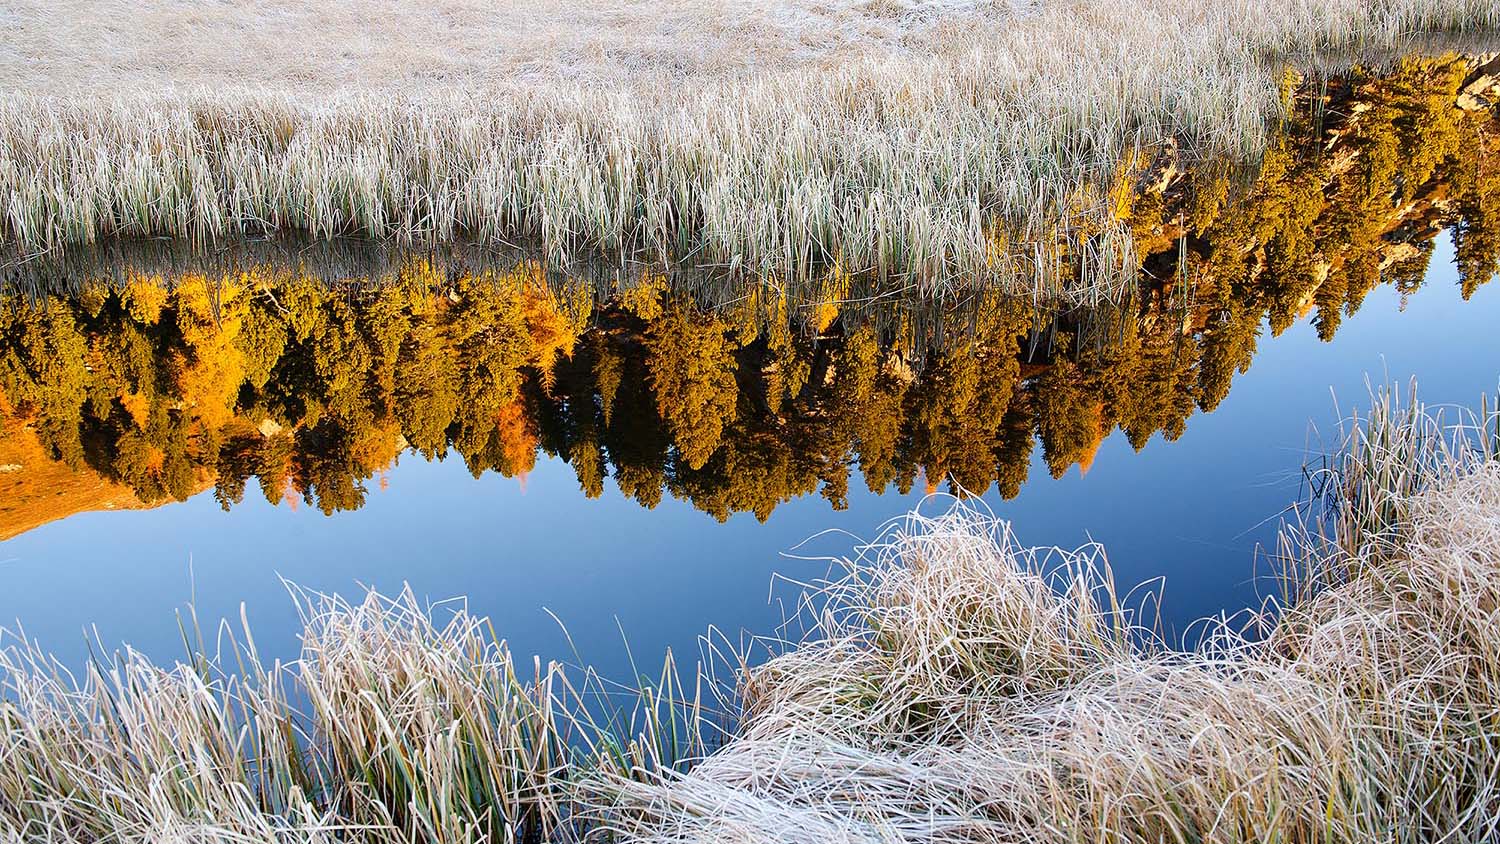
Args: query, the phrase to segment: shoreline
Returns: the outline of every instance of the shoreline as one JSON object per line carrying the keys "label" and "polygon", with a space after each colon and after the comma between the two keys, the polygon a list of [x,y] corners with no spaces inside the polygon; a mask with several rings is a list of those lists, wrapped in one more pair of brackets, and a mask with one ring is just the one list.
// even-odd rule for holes
{"label": "shoreline", "polygon": [[261,664],[248,628],[220,630],[231,650],[210,656],[190,610],[182,620],[193,663],[156,667],[138,653],[89,667],[76,686],[39,651],[12,638],[0,659],[0,835],[67,841],[116,836],[334,840],[341,828],[359,827],[358,841],[467,840],[475,833],[529,840],[711,841],[741,835],[802,840],[980,840],[1002,833],[1065,841],[1085,830],[1124,837],[1159,834],[1362,841],[1373,835],[1484,835],[1499,797],[1487,775],[1500,761],[1500,734],[1485,720],[1500,689],[1500,666],[1486,657],[1500,637],[1490,600],[1500,593],[1500,482],[1495,413],[1446,418],[1382,392],[1323,471],[1322,495],[1285,524],[1285,602],[1247,627],[1223,626],[1196,651],[1171,650],[1117,597],[1102,549],[1022,549],[1005,526],[960,507],[936,518],[916,517],[848,558],[844,575],[814,586],[808,605],[816,631],[758,666],[729,666],[735,689],[681,669],[668,654],[658,678],[633,692],[556,665],[522,668],[485,621],[460,611],[436,621],[409,594],[354,602],[293,590],[307,628],[302,661],[288,666]]}

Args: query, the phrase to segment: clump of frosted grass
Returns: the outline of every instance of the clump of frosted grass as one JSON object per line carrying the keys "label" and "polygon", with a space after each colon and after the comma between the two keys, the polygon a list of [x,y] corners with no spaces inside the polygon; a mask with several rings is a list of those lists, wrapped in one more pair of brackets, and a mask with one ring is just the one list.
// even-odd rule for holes
{"label": "clump of frosted grass", "polygon": [[[1500,458],[1500,411],[1485,398],[1477,410],[1461,406],[1429,406],[1418,399],[1415,380],[1410,383],[1404,397],[1397,384],[1371,391],[1369,409],[1362,414],[1356,409],[1340,428],[1338,445],[1308,473],[1315,508],[1309,508],[1295,530],[1284,537],[1283,550],[1292,557],[1307,555],[1320,560],[1340,553],[1356,560],[1385,545],[1403,542],[1410,527],[1410,510],[1424,489],[1443,481],[1457,482]],[[1308,586],[1317,590],[1321,585],[1315,581]],[[1325,565],[1317,567],[1326,573],[1332,569]]]}
{"label": "clump of frosted grass", "polygon": [[24,638],[0,650],[0,841],[90,842],[121,841],[450,842],[568,840],[587,830],[572,798],[572,780],[587,771],[650,772],[702,749],[695,729],[708,718],[671,683],[676,671],[667,660],[661,685],[622,695],[588,671],[576,687],[559,665],[519,664],[485,622],[458,607],[423,608],[408,591],[392,600],[372,593],[359,603],[295,590],[306,626],[302,659],[291,665],[262,662],[245,619],[238,629],[220,628],[212,646],[194,622],[183,629],[190,661],[166,668],[131,650],[112,660],[96,660],[77,678]]}
{"label": "clump of frosted grass", "polygon": [[553,258],[626,254],[782,278],[821,273],[830,267],[918,284],[989,283],[1026,293],[1109,292],[1128,282],[1136,265],[1132,243],[1098,195],[1129,149],[1175,139],[1189,154],[1255,159],[1280,108],[1280,67],[1334,50],[1401,50],[1427,32],[1487,31],[1500,21],[1495,4],[1470,0],[1298,3],[1285,0],[1128,0],[996,6],[967,25],[958,47],[923,54],[866,52],[832,63],[720,80],[680,79],[646,95],[628,85],[572,85],[556,80],[469,95],[447,91],[312,97],[260,91],[44,96],[13,92],[0,97],[0,242],[23,251],[49,250],[116,237],[177,237],[202,241],[293,230],[323,237],[348,234],[410,242],[471,237],[497,242],[536,242]]}

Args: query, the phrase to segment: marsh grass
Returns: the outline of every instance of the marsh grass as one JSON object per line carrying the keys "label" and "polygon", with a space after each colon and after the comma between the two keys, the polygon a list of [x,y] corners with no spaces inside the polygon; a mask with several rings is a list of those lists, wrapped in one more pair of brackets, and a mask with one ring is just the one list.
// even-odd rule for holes
{"label": "marsh grass", "polygon": [[1282,545],[1295,556],[1310,555],[1322,560],[1339,553],[1358,559],[1371,547],[1403,541],[1410,526],[1410,508],[1424,490],[1440,482],[1456,482],[1500,459],[1500,410],[1489,397],[1482,397],[1478,408],[1426,405],[1418,399],[1415,379],[1403,390],[1394,383],[1370,392],[1369,408],[1362,414],[1356,407],[1339,428],[1338,444],[1306,473],[1312,501],[1298,513],[1295,529],[1284,534]]}
{"label": "marsh grass", "polygon": [[321,238],[352,235],[410,243],[463,239],[534,244],[554,260],[585,253],[630,256],[771,277],[823,275],[831,268],[929,288],[981,282],[1021,293],[1105,295],[1131,280],[1136,264],[1130,236],[1111,215],[1107,193],[1129,151],[1172,140],[1191,157],[1221,156],[1252,162],[1284,105],[1281,87],[1286,63],[1314,63],[1332,51],[1351,55],[1418,49],[1425,34],[1488,34],[1500,20],[1495,4],[1474,0],[1296,3],[1277,0],[1131,0],[1125,1],[996,6],[985,18],[981,36],[927,55],[866,51],[834,63],[707,82],[684,78],[645,95],[634,88],[549,82],[466,95],[449,91],[307,96],[294,92],[157,90],[136,94],[33,95],[17,90],[0,97],[0,242],[27,252],[55,250],[112,238],[175,237],[204,243],[292,230]]}

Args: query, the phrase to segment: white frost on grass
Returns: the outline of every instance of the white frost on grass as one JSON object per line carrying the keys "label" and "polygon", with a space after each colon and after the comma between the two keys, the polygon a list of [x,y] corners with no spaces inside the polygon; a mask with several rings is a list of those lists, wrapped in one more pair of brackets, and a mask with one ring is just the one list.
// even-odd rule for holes
{"label": "white frost on grass", "polygon": [[1281,68],[1335,51],[1403,51],[1431,33],[1494,33],[1500,19],[1494,0],[1056,0],[1028,5],[913,0],[756,5],[658,0],[479,6],[474,1],[203,4],[65,0],[49,14],[23,0],[0,23],[0,246],[42,252],[118,237],[178,237],[203,241],[289,231],[418,242],[458,238],[538,245],[554,259],[629,255],[781,278],[806,278],[836,268],[894,287],[988,284],[1032,295],[1107,296],[1134,277],[1134,250],[1101,190],[1131,150],[1173,139],[1189,154],[1255,161],[1281,108]]}
{"label": "white frost on grass", "polygon": [[370,89],[492,88],[503,83],[565,80],[589,85],[628,83],[648,87],[668,77],[692,82],[798,65],[834,63],[860,51],[925,52],[954,35],[954,24],[962,20],[966,28],[1008,15],[1009,7],[984,0],[778,0],[763,3],[690,0],[250,0],[230,3],[199,0],[16,0],[0,10],[0,87],[31,92],[97,90],[142,86],[220,86],[324,92]]}

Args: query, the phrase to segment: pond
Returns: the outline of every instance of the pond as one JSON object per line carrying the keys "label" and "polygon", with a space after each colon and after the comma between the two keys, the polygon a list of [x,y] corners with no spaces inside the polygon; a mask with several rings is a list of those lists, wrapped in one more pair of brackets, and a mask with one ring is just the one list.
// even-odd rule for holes
{"label": "pond", "polygon": [[[403,440],[352,445],[325,430],[296,442],[289,484],[266,499],[253,476],[242,499],[223,508],[204,467],[193,466],[184,499],[146,506],[119,486],[65,493],[59,485],[36,490],[27,508],[45,507],[48,496],[82,495],[54,518],[0,542],[0,618],[12,620],[72,665],[87,657],[86,640],[95,634],[108,648],[126,642],[161,660],[181,655],[175,611],[192,601],[201,619],[238,618],[242,601],[265,653],[295,657],[299,626],[283,581],[356,597],[366,585],[391,594],[407,586],[428,600],[465,596],[471,609],[491,617],[518,652],[571,661],[575,652],[613,677],[629,672],[629,649],[645,671],[667,646],[692,655],[707,629],[772,633],[785,608],[770,599],[773,574],[804,581],[828,572],[823,556],[843,554],[913,507],[949,507],[946,489],[925,502],[923,476],[871,493],[856,465],[840,510],[794,476],[828,469],[801,450],[826,432],[784,430],[817,418],[815,408],[785,409],[778,439],[767,445],[736,425],[724,436],[743,439],[738,490],[715,475],[714,459],[692,470],[676,448],[668,457],[659,419],[602,439],[610,472],[627,480],[588,479],[562,455],[536,452],[544,426],[578,426],[578,419],[536,418],[522,424],[517,464],[487,466],[476,478],[459,452],[429,459]],[[1164,622],[1179,634],[1197,617],[1252,605],[1272,585],[1255,580],[1254,551],[1274,538],[1274,518],[1299,492],[1303,460],[1335,441],[1339,416],[1367,401],[1367,383],[1420,378],[1425,401],[1472,403],[1492,382],[1500,339],[1493,330],[1494,291],[1486,288],[1465,303],[1455,282],[1451,246],[1444,240],[1434,254],[1426,288],[1409,296],[1382,285],[1327,343],[1308,319],[1257,345],[1252,365],[1212,412],[1166,419],[1183,430],[1171,443],[1158,433],[1137,453],[1125,431],[1054,450],[1084,450],[1054,479],[1043,447],[1021,456],[1029,470],[1012,501],[991,488],[978,504],[1013,522],[1023,543],[1071,545],[1103,542],[1122,585],[1165,578]],[[17,507],[38,448],[3,477],[9,511]],[[653,438],[659,464],[630,454],[633,438]],[[37,432],[9,427],[5,447],[10,455]],[[640,389],[651,376],[627,370],[620,390]],[[1026,379],[1036,391],[1048,384],[1044,373]],[[652,415],[620,403],[612,412]],[[740,508],[763,506],[765,519]],[[57,471],[37,482],[56,484]]]}
{"label": "pond", "polygon": [[[1422,400],[1470,405],[1496,386],[1492,231],[1493,143],[1464,146],[1465,113],[1441,130],[1408,119],[1422,93],[1401,87],[1353,125],[1320,119],[1291,126],[1257,173],[1157,168],[1122,219],[1143,253],[1138,289],[1117,300],[1047,303],[961,286],[879,295],[879,283],[833,270],[802,286],[616,266],[584,273],[529,257],[434,251],[412,253],[279,244],[182,260],[121,251],[46,270],[12,263],[0,324],[0,615],[70,666],[126,643],[161,661],[184,655],[176,612],[191,603],[202,621],[249,617],[263,655],[294,659],[300,627],[287,585],[357,597],[367,588],[465,601],[521,654],[591,664],[612,678],[655,669],[664,650],[696,655],[701,635],[774,634],[798,588],[910,510],[951,507],[957,494],[1013,523],[1022,543],[1071,547],[1102,542],[1121,586],[1165,582],[1160,622],[1170,636],[1190,639],[1194,620],[1253,607],[1276,590],[1258,553],[1274,541],[1277,516],[1302,493],[1304,462],[1336,444],[1340,417],[1368,403],[1369,385],[1420,379]],[[1437,165],[1409,152],[1444,145]],[[1381,145],[1409,153],[1393,164]]]}

